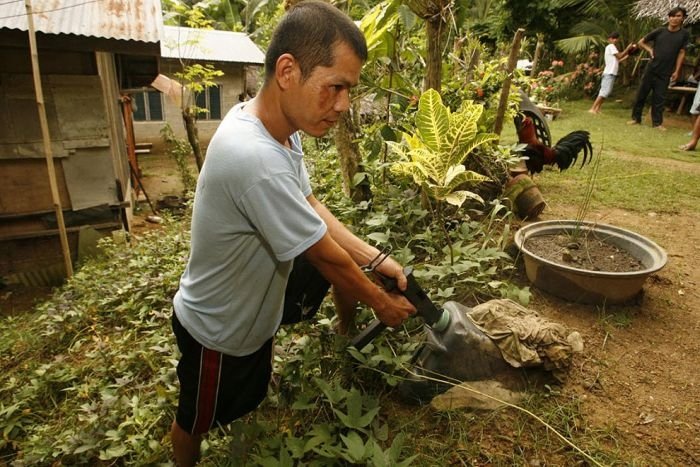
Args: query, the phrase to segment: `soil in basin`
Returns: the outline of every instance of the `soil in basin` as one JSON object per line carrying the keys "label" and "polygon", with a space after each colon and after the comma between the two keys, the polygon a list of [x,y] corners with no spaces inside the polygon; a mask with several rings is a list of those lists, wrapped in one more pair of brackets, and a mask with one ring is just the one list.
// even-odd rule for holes
{"label": "soil in basin", "polygon": [[644,270],[643,264],[628,252],[609,242],[603,237],[590,232],[581,232],[581,235],[565,234],[547,234],[530,237],[525,243],[527,250],[539,257],[561,265],[590,271],[613,272],[631,272]]}

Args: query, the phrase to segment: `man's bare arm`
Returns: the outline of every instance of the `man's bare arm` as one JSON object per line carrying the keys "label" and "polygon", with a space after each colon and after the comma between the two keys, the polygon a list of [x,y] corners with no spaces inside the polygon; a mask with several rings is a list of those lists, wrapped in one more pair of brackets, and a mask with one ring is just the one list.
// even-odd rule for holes
{"label": "man's bare arm", "polygon": [[403,295],[388,293],[366,277],[347,251],[340,247],[332,237],[330,233],[326,233],[321,239],[304,253],[306,257],[335,288],[339,289],[343,295],[353,297],[374,309],[379,319],[385,324],[391,327],[396,327],[411,314],[415,312],[414,308]]}
{"label": "man's bare arm", "polygon": [[671,77],[671,82],[676,82],[680,78],[683,64],[684,64],[686,52],[685,49],[681,49],[678,54],[676,60],[676,64],[675,69]]}
{"label": "man's bare arm", "polygon": [[[328,228],[328,232],[338,245],[350,255],[355,264],[362,266],[367,264],[379,255],[378,249],[368,244],[356,236],[351,232],[319,201],[312,195],[306,199],[324,221]],[[407,280],[404,274],[401,265],[389,257],[381,263],[377,271],[386,276],[397,280],[398,286],[401,290],[405,290],[407,285]]]}

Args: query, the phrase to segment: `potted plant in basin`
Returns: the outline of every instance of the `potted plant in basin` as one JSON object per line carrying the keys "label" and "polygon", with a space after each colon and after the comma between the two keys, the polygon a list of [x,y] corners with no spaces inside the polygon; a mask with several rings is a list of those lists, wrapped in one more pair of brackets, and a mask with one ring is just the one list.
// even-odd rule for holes
{"label": "potted plant in basin", "polygon": [[667,263],[667,253],[651,240],[639,234],[623,228],[583,220],[589,208],[601,158],[599,153],[598,158],[592,166],[584,199],[575,220],[555,220],[535,222],[520,228],[515,235],[515,244],[522,251],[527,278],[537,287],[561,298],[582,303],[605,304],[617,304],[632,301],[638,296],[647,277],[662,268]]}

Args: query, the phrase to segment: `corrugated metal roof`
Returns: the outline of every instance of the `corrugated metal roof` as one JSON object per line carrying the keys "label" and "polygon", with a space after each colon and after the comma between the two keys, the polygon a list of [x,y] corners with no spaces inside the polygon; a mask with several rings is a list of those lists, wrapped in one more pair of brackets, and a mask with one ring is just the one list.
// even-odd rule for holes
{"label": "corrugated metal roof", "polygon": [[[31,4],[33,13],[35,31],[50,34],[71,34],[82,36],[156,43],[160,41],[162,28],[162,14],[160,0],[32,0]],[[15,29],[27,31],[28,27],[24,0],[0,0],[0,28]]]}
{"label": "corrugated metal roof", "polygon": [[161,43],[161,56],[167,58],[175,58],[256,64],[264,64],[264,54],[246,34],[237,32],[189,28],[173,26],[163,26],[163,39]]}

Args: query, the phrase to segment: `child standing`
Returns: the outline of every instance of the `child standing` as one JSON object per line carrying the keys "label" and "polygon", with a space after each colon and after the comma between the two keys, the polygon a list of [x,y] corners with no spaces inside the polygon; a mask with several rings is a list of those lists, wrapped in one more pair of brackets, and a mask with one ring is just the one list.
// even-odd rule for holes
{"label": "child standing", "polygon": [[618,51],[617,44],[619,40],[619,32],[611,32],[608,37],[608,45],[606,46],[604,54],[605,66],[602,77],[600,91],[589,112],[596,114],[601,112],[601,108],[604,100],[610,96],[618,71],[620,62],[627,58],[636,47],[634,42],[621,52]]}

